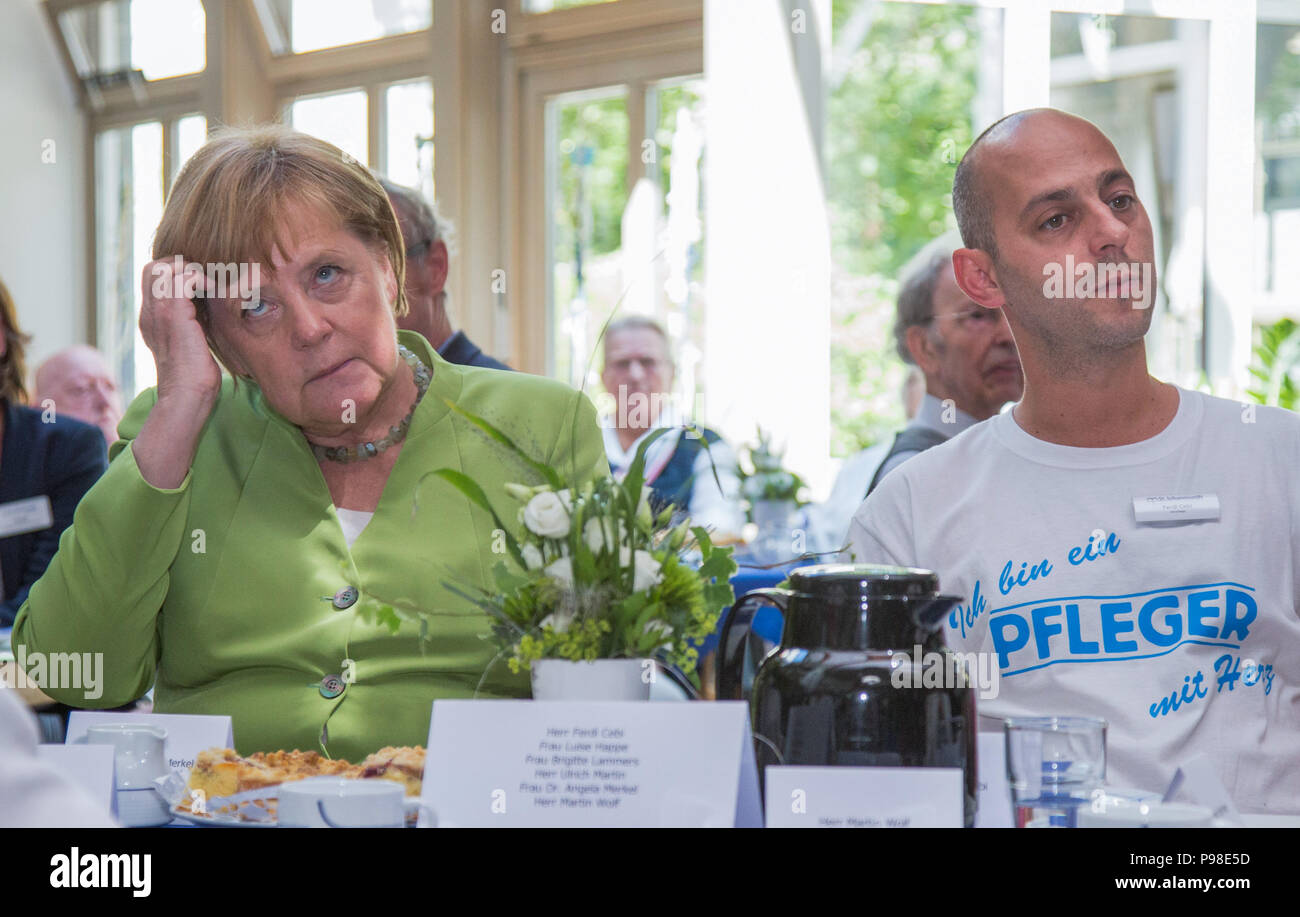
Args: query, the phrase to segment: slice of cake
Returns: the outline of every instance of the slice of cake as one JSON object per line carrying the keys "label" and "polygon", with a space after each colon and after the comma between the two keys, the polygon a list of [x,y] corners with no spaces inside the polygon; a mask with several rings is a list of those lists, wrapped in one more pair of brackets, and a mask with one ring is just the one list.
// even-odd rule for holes
{"label": "slice of cake", "polygon": [[387,779],[403,784],[408,797],[420,796],[425,762],[425,749],[421,747],[386,747],[367,757],[360,766],[360,776],[365,779],[376,778]]}

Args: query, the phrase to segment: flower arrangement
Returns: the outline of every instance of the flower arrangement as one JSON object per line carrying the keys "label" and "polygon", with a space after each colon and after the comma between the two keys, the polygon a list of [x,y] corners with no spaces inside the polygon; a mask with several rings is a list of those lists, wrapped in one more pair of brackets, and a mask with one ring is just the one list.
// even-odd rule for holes
{"label": "flower arrangement", "polygon": [[739,469],[742,493],[752,504],[759,501],[787,501],[801,505],[806,501],[799,498],[806,485],[800,477],[782,467],[783,452],[777,452],[773,449],[770,435],[765,435],[762,428],[757,427],[757,444],[747,446],[744,451],[750,467],[742,462]]}
{"label": "flower arrangement", "polygon": [[[498,562],[493,571],[495,590],[468,591],[449,584],[447,588],[486,611],[494,621],[493,633],[516,674],[541,658],[581,660],[658,657],[682,670],[698,687],[696,642],[713,632],[722,609],[735,601],[729,578],[737,569],[729,547],[713,547],[705,528],[690,526],[689,519],[671,527],[672,507],[655,512],[643,483],[645,451],[659,434],[646,438],[622,482],[607,477],[579,485],[564,481],[556,470],[531,458],[495,427],[452,404],[454,409],[533,468],[546,483],[536,486],[508,484],[505,492],[518,503],[519,538],[502,522],[480,486],[469,476],[449,468],[429,473],[445,480],[493,517],[512,563]],[[697,569],[682,561],[688,551],[698,551],[702,560]]]}

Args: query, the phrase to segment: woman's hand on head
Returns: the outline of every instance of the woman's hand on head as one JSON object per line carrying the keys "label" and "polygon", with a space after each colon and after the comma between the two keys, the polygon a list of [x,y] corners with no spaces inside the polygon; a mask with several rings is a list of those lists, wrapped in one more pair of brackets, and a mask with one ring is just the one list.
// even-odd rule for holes
{"label": "woman's hand on head", "polygon": [[157,371],[157,400],[130,449],[143,479],[157,489],[179,488],[191,466],[204,425],[220,394],[221,372],[207,344],[203,329],[198,320],[193,296],[205,293],[202,271],[198,264],[187,264],[178,286],[174,274],[174,260],[163,259],[150,262],[144,269],[140,328],[144,341],[154,355]]}
{"label": "woman's hand on head", "polygon": [[207,344],[203,328],[198,319],[194,297],[205,295],[205,279],[200,264],[187,263],[179,280],[174,276],[175,258],[165,258],[150,262],[144,269],[142,281],[142,305],[139,324],[144,341],[152,353],[156,364],[158,401],[173,401],[204,409],[204,418],[215,402],[221,386],[221,371]]}

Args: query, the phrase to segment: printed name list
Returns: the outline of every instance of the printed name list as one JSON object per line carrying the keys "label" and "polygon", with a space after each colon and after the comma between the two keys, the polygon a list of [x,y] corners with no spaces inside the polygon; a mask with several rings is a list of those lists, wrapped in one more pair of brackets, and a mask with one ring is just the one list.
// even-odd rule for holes
{"label": "printed name list", "polygon": [[549,727],[524,758],[525,770],[532,776],[521,781],[518,791],[532,798],[532,804],[541,808],[574,809],[617,809],[624,799],[638,794],[641,759],[634,751],[622,728],[594,726]]}

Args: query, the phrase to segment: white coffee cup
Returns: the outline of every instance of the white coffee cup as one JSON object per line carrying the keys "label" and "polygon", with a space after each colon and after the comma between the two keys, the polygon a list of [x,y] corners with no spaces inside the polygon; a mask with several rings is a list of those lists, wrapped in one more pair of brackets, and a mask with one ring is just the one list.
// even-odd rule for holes
{"label": "white coffee cup", "polygon": [[155,778],[164,776],[167,771],[164,745],[167,734],[165,730],[159,727],[133,724],[113,724],[89,727],[86,733],[86,744],[112,745],[115,749],[116,785],[117,789],[130,789],[153,788]]}
{"label": "white coffee cup", "polygon": [[436,826],[436,818],[431,808],[416,799],[407,799],[403,784],[383,779],[351,779],[336,777],[314,777],[284,784],[278,789],[277,820],[279,827],[405,827],[408,812],[423,812],[429,825]]}
{"label": "white coffee cup", "polygon": [[156,791],[154,780],[167,774],[167,761],[164,750],[167,733],[163,728],[136,724],[109,724],[87,728],[85,743],[113,746],[116,778],[114,801],[117,818],[123,826],[136,827],[165,824],[172,820],[167,803]]}

